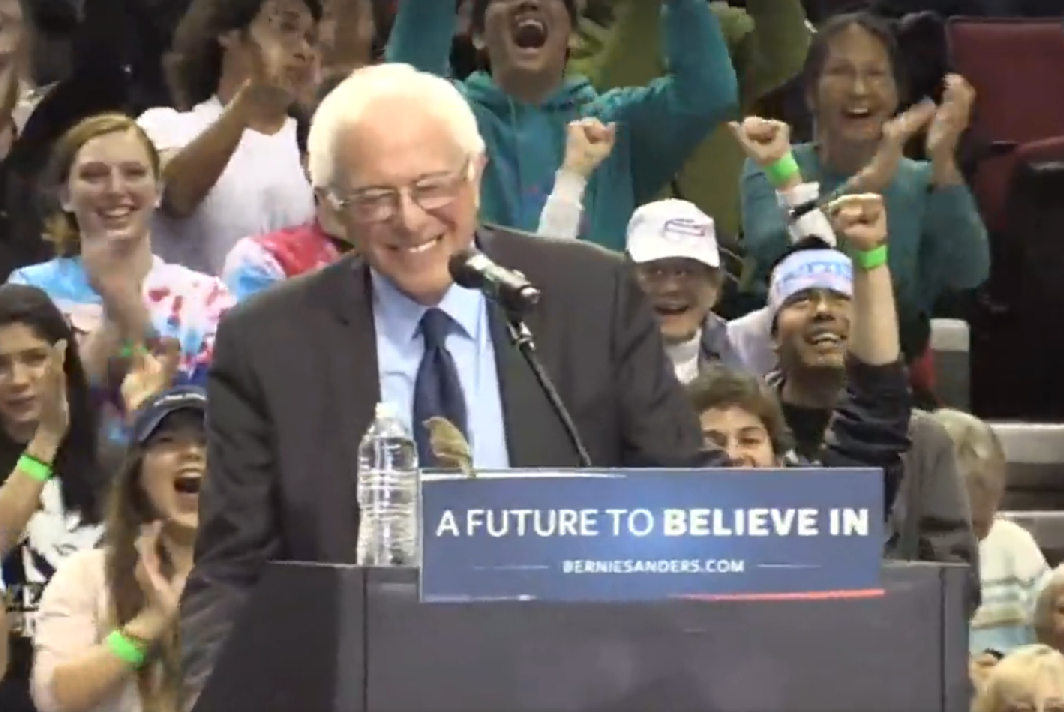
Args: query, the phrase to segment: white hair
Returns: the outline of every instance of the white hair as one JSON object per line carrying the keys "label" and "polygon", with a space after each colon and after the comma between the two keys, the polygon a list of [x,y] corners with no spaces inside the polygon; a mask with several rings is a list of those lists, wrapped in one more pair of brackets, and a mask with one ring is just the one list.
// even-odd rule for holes
{"label": "white hair", "polygon": [[341,132],[359,121],[367,110],[375,101],[386,98],[410,98],[422,109],[443,121],[452,133],[459,146],[471,156],[483,154],[485,147],[474,114],[466,100],[453,83],[435,75],[420,71],[407,64],[389,63],[364,67],[356,70],[339,84],[322,100],[313,117],[308,138],[308,168],[312,183],[317,188],[332,187],[335,167],[335,149]]}

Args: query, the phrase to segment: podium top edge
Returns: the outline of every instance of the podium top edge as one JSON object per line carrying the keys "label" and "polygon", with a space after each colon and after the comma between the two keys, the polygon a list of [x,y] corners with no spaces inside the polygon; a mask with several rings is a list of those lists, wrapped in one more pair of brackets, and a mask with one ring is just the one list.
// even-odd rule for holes
{"label": "podium top edge", "polygon": [[436,481],[526,479],[623,479],[633,475],[674,473],[679,474],[720,473],[751,475],[773,475],[785,472],[789,474],[814,473],[829,473],[835,476],[843,472],[849,475],[856,474],[869,474],[882,475],[882,470],[878,468],[835,468],[813,467],[789,468],[663,468],[568,469],[496,469],[477,471],[473,476],[456,471],[440,471],[426,470],[419,473],[422,481]]}

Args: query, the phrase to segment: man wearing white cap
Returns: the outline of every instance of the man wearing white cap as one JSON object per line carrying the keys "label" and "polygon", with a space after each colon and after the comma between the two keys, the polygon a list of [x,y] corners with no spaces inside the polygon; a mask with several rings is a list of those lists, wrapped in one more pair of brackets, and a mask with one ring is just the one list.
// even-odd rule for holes
{"label": "man wearing white cap", "polygon": [[680,382],[687,383],[694,379],[705,364],[718,361],[725,366],[747,370],[728,338],[726,322],[711,311],[721,295],[723,278],[713,219],[687,201],[668,199],[644,205],[635,212],[628,225],[626,250],[632,262],[640,285],[647,294],[658,317],[668,353]]}

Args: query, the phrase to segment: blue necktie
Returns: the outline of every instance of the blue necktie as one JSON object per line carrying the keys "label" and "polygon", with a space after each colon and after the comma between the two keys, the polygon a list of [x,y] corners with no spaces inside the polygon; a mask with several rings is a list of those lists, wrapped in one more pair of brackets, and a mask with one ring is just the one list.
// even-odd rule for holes
{"label": "blue necktie", "polygon": [[466,405],[453,357],[445,347],[445,339],[453,324],[452,319],[440,309],[428,309],[420,320],[420,329],[424,342],[424,353],[416,375],[413,404],[413,428],[421,467],[435,467],[436,459],[430,444],[429,429],[423,424],[431,417],[441,417],[448,420],[468,438]]}

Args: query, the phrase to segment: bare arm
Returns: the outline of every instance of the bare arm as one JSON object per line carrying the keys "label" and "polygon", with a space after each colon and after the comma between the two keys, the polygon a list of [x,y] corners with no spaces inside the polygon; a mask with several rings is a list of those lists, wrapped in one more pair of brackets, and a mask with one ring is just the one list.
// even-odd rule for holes
{"label": "bare arm", "polygon": [[[109,631],[101,630],[108,624],[99,619],[99,597],[104,595],[103,551],[93,550],[81,552],[65,562],[53,577],[42,598],[38,615],[32,685],[34,701],[40,712],[87,712],[114,696],[123,684],[132,679],[135,669],[112,652],[106,644],[98,642]],[[145,642],[157,641],[173,624],[155,612],[142,612],[123,628],[129,635]]]}
{"label": "bare arm", "polygon": [[828,208],[836,232],[853,252],[853,319],[850,333],[846,391],[837,405],[827,438],[824,461],[827,466],[881,467],[883,473],[885,517],[889,517],[904,473],[901,457],[910,447],[909,428],[912,415],[912,404],[902,359],[892,284],[886,258],[887,219],[882,197],[876,195],[851,195],[832,202]]}
{"label": "bare arm", "polygon": [[226,168],[248,125],[250,114],[249,100],[245,92],[239,92],[215,123],[187,145],[178,149],[171,149],[165,146],[159,147],[164,157],[164,167],[163,172],[165,187],[161,208],[169,217],[186,218],[192,214],[212,189]]}
{"label": "bare arm", "polygon": [[[0,558],[5,557],[18,541],[32,516],[39,506],[41,494],[45,481],[34,478],[17,465],[0,488]],[[39,431],[26,448],[24,453],[44,463],[52,463],[56,456],[62,436]]]}

